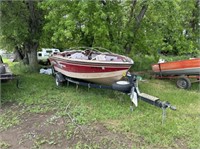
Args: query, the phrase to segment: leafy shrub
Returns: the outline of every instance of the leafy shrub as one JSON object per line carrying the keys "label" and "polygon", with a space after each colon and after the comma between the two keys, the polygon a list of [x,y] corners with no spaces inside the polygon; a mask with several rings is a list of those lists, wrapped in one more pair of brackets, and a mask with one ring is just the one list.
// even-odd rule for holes
{"label": "leafy shrub", "polygon": [[163,59],[168,62],[172,61],[185,60],[190,58],[194,58],[199,56],[193,55],[187,54],[189,55],[183,55],[177,56],[169,55],[167,56],[161,55],[160,58]]}
{"label": "leafy shrub", "polygon": [[155,56],[149,55],[136,55],[132,57],[133,61],[134,61],[134,65],[132,66],[131,71],[142,71],[151,70],[151,65],[157,62],[158,61],[157,58],[153,57]]}

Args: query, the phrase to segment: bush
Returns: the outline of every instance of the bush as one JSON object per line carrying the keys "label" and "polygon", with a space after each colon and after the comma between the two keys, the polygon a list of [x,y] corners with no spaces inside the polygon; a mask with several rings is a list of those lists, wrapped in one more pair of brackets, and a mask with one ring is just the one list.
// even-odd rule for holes
{"label": "bush", "polygon": [[172,61],[185,60],[190,58],[194,58],[199,56],[194,56],[189,54],[187,55],[182,55],[178,56],[170,55],[167,56],[161,55],[160,58],[163,59],[168,62]]}
{"label": "bush", "polygon": [[133,61],[134,61],[134,65],[132,66],[131,71],[144,71],[151,70],[151,65],[155,63],[157,63],[158,59],[153,56],[151,55],[152,56],[146,55],[136,55],[132,57]]}
{"label": "bush", "polygon": [[23,64],[23,62],[17,62],[19,63],[15,63],[14,66],[15,67],[11,67],[13,72],[13,73],[17,74],[30,73],[34,71],[27,65]]}

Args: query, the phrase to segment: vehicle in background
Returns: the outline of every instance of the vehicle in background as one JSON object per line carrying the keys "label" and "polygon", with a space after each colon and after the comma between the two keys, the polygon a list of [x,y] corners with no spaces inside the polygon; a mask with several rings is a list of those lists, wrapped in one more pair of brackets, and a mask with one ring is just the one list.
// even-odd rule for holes
{"label": "vehicle in background", "polygon": [[37,52],[37,57],[39,62],[42,61],[43,62],[47,62],[47,60],[51,54],[55,54],[61,51],[58,49],[51,48],[53,49],[47,48],[42,48],[42,51]]}

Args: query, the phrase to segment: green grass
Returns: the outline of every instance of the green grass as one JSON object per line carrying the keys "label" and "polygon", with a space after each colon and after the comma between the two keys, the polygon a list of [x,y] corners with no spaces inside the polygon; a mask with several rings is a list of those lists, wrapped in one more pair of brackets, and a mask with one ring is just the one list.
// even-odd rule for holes
{"label": "green grass", "polygon": [[[72,84],[68,85],[70,86],[56,87],[52,76],[33,73],[23,73],[20,77],[20,89],[17,89],[14,81],[1,84],[1,100],[3,104],[2,107],[4,110],[0,117],[0,130],[4,131],[21,123],[20,116],[27,113],[34,113],[38,114],[49,113],[54,113],[54,118],[49,118],[47,123],[53,123],[57,118],[62,117],[66,118],[70,114],[74,119],[76,123],[82,126],[97,123],[102,123],[109,131],[119,133],[126,136],[135,142],[136,146],[133,145],[132,148],[180,148],[181,144],[186,148],[200,148],[199,144],[200,136],[200,107],[199,109],[200,101],[199,84],[193,84],[191,90],[184,90],[176,88],[174,81],[164,80],[149,80],[139,83],[140,91],[159,97],[162,101],[168,101],[177,107],[177,111],[167,110],[167,116],[164,125],[162,125],[162,110],[139,100],[139,106],[132,112],[130,112],[130,100],[128,96],[121,93],[109,90],[93,89],[89,90],[85,87],[80,86],[76,92],[76,86]],[[74,146],[77,148],[91,148],[95,146],[98,148],[101,144],[90,144],[79,142]],[[51,144],[57,142],[53,139],[49,140],[43,138],[35,141],[35,145],[39,146],[44,143]],[[8,103],[15,103],[19,110],[13,109],[9,109]],[[69,130],[66,135],[66,138],[72,136]],[[111,148],[116,145],[117,144],[111,144]],[[74,128],[69,129],[73,132]],[[123,146],[122,148],[127,148]]]}

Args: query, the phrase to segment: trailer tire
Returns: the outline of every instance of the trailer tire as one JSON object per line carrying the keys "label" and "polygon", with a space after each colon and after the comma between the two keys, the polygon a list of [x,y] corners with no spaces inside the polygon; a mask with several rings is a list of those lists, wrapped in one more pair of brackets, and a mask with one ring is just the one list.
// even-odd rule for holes
{"label": "trailer tire", "polygon": [[54,65],[51,66],[52,72],[52,76],[55,77],[56,73],[54,66]]}
{"label": "trailer tire", "polygon": [[64,82],[65,82],[65,78],[64,77],[61,73],[57,72],[56,74],[55,72],[55,80],[56,86],[63,86]]}
{"label": "trailer tire", "polygon": [[176,84],[178,88],[185,89],[189,89],[191,86],[191,82],[186,76],[182,76],[177,80]]}
{"label": "trailer tire", "polygon": [[58,87],[63,85],[63,82],[60,82],[58,78],[56,76],[55,79],[56,86],[58,86]]}
{"label": "trailer tire", "polygon": [[125,81],[117,81],[116,83],[112,84],[112,89],[115,90],[120,91],[126,93],[130,93],[132,86],[133,85],[129,83],[131,82]]}

